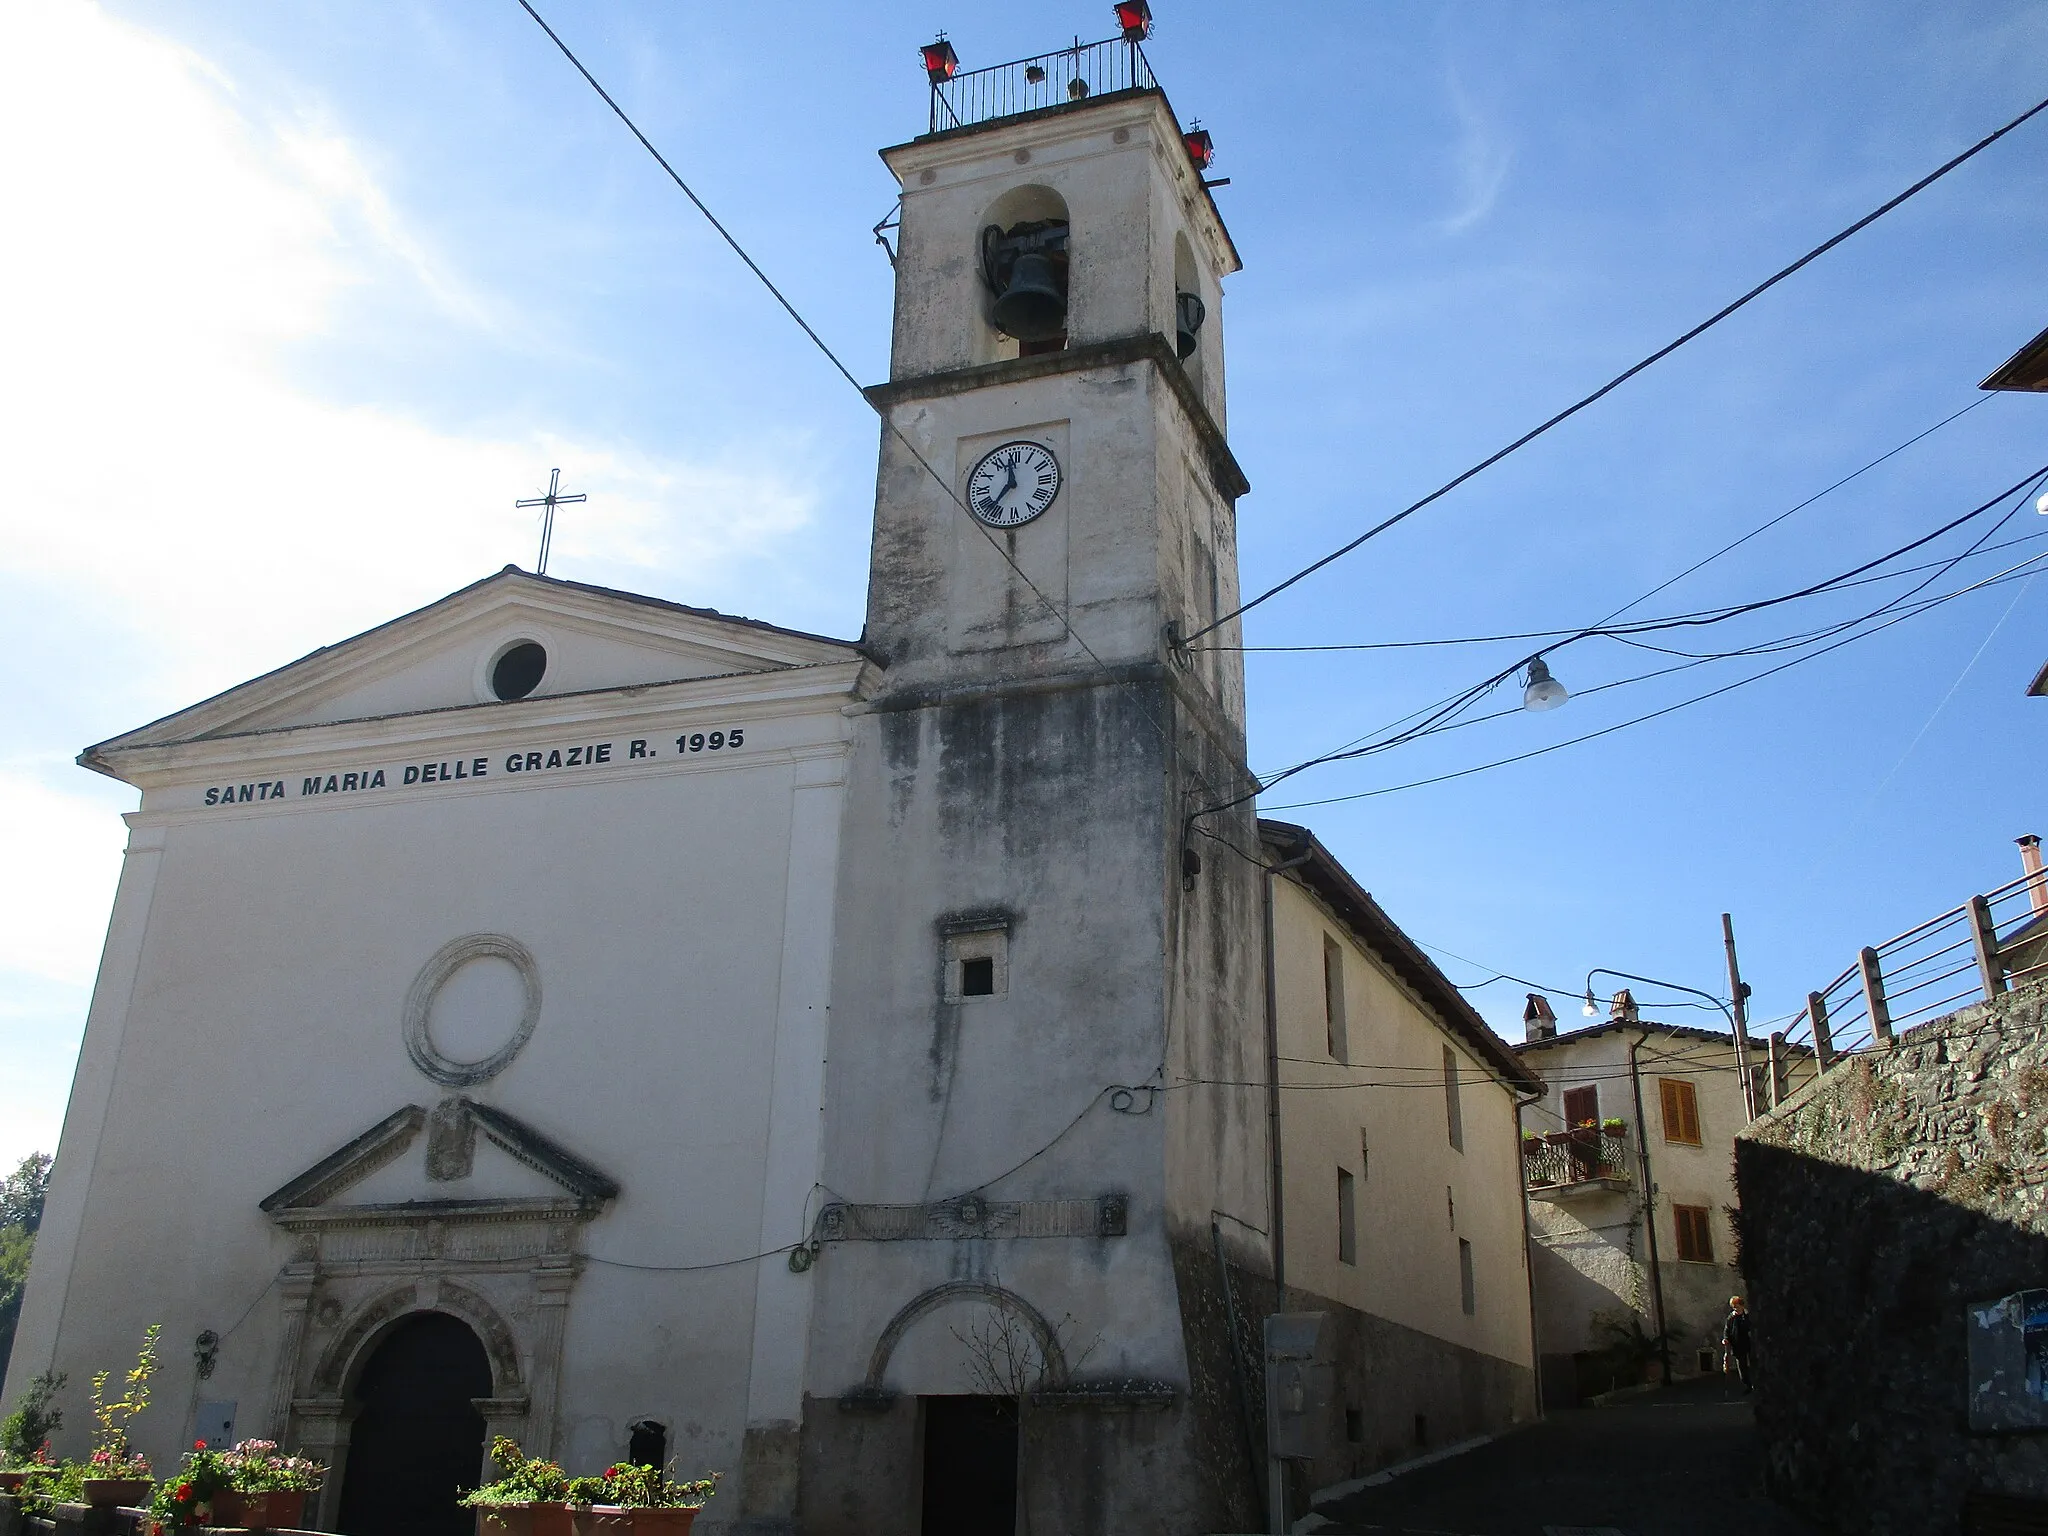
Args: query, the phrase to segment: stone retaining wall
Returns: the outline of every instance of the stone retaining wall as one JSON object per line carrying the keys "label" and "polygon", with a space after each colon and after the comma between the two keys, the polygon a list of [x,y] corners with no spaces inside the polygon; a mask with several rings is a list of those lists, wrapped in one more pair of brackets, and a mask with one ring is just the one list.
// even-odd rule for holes
{"label": "stone retaining wall", "polygon": [[1737,1138],[1742,1244],[1756,1339],[1757,1417],[1773,1493],[1834,1530],[1908,1536],[1957,1532],[1972,1489],[2048,1499],[2048,1432],[1974,1434],[1969,1425],[1968,1309],[2024,1289],[2048,1287],[2048,982],[1915,1028],[1891,1047],[1844,1062]]}

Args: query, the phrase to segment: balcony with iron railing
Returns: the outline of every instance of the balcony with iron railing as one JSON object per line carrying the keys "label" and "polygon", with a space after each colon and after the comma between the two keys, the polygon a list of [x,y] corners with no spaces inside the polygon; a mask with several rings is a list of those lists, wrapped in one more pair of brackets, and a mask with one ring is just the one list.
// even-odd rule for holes
{"label": "balcony with iron railing", "polygon": [[1538,1136],[1532,1135],[1523,1138],[1523,1164],[1525,1183],[1532,1194],[1553,1200],[1602,1190],[1613,1191],[1627,1189],[1629,1180],[1626,1128],[1622,1122],[1608,1122],[1600,1126],[1588,1125]]}
{"label": "balcony with iron railing", "polygon": [[1822,1071],[1859,1052],[1888,1048],[1900,1032],[2048,975],[2048,876],[2031,872],[1859,953],[1857,961],[1808,998],[1806,1006],[1785,1030],[1771,1035],[1764,1098],[1774,1105],[1787,1095],[1785,1063],[1796,1054],[1810,1053]]}
{"label": "balcony with iron railing", "polygon": [[1068,48],[942,78],[934,71],[931,85],[930,132],[936,134],[1102,97],[1159,89],[1139,42],[1118,37],[1091,43],[1076,42]]}

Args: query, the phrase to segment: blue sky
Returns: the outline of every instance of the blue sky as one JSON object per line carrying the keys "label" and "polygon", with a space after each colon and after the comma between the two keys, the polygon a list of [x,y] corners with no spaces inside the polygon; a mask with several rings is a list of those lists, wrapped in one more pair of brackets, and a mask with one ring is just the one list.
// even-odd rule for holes
{"label": "blue sky", "polygon": [[[532,495],[554,465],[592,498],[559,528],[553,571],[849,636],[859,629],[877,433],[872,419],[512,3],[225,0],[206,6],[43,0],[11,9],[9,90],[0,93],[0,177],[16,232],[0,252],[3,462],[0,622],[16,702],[0,732],[0,797],[14,846],[0,900],[0,1159],[54,1144],[133,795],[70,764],[77,750],[533,554]],[[1245,587],[1255,591],[1436,485],[1697,320],[2048,92],[2048,13],[2036,4],[1240,6],[1162,0],[1150,56],[1176,108],[1215,132],[1223,209],[1247,266],[1226,288],[1232,442],[1255,487],[1238,509]],[[1298,811],[1461,984],[1509,970],[1567,993],[1593,965],[1721,987],[1718,913],[1733,911],[1759,1017],[1788,1013],[1868,944],[2016,874],[2015,834],[2048,830],[2039,785],[2048,704],[2021,696],[2047,651],[2048,584],[2013,583],[1961,600],[1781,676],[1600,741],[1436,786]],[[1590,621],[1976,399],[1975,382],[2048,322],[2048,118],[2042,118],[1550,437],[1251,616],[1250,644],[1403,640],[1556,628]],[[869,232],[895,195],[875,150],[919,131],[926,105],[915,49],[943,24],[970,69],[1109,31],[1106,4],[706,6],[554,0],[544,11],[864,380],[885,373],[891,273]],[[1655,600],[1645,614],[1745,600],[1826,576],[1934,527],[2048,459],[2048,399],[1999,396]],[[1252,763],[1268,771],[1371,730],[1516,660],[1511,645],[1252,658]],[[1555,659],[1578,698],[1291,780],[1273,806],[1395,785],[1545,745],[1746,675],[1733,661],[1587,698],[1582,690],[1659,660],[1605,642]],[[2030,541],[1964,569],[1983,575],[2048,546],[2048,522],[2027,511],[1999,536]],[[1524,988],[1500,981],[1468,993],[1513,1038]],[[1846,614],[1843,599],[1741,631],[1746,642]]]}

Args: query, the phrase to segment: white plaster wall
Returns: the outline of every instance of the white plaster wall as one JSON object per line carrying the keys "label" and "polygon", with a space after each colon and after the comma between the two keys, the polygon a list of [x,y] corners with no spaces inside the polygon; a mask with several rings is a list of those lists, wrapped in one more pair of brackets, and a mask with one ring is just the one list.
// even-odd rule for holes
{"label": "white plaster wall", "polygon": [[[280,1324],[272,1282],[289,1249],[256,1204],[274,1188],[406,1103],[431,1105],[446,1091],[414,1070],[401,1041],[402,1001],[421,965],[448,940],[478,931],[511,934],[534,953],[546,1000],[531,1042],[500,1076],[465,1092],[517,1115],[618,1180],[624,1192],[585,1233],[591,1261],[572,1295],[561,1397],[562,1449],[581,1471],[620,1451],[632,1418],[663,1418],[682,1465],[735,1473],[756,1359],[755,1306],[771,1300],[782,1324],[757,1347],[777,1386],[761,1410],[795,1419],[803,1332],[789,1325],[795,1275],[760,1290],[754,1264],[690,1274],[621,1267],[711,1265],[801,1238],[813,1181],[827,968],[836,837],[851,664],[801,702],[692,701],[689,683],[649,697],[619,694],[536,733],[492,709],[459,712],[453,738],[327,727],[231,745],[169,749],[144,798],[68,1120],[46,1242],[39,1251],[15,1361],[17,1378],[53,1362],[77,1383],[128,1363],[144,1325],[163,1322],[165,1369],[137,1439],[161,1463],[175,1460],[197,1396],[234,1398],[252,1431],[266,1408]],[[323,754],[338,764],[488,758],[538,744],[615,740],[615,761],[577,776],[523,774],[378,791],[302,799],[299,778]],[[751,733],[744,752],[630,762],[623,740],[732,725]],[[289,798],[208,809],[204,785],[246,779],[287,781]],[[440,1198],[502,1192],[503,1169],[480,1149],[475,1183],[432,1186]],[[224,1335],[217,1374],[200,1388],[189,1341],[207,1327]],[[405,1187],[389,1169],[338,1204]],[[76,1452],[89,1425],[77,1411],[58,1449]]]}
{"label": "white plaster wall", "polygon": [[[1425,1333],[1522,1366],[1533,1363],[1514,1096],[1385,971],[1314,896],[1289,879],[1274,881],[1276,982],[1280,1045],[1288,1282]],[[1343,955],[1349,1064],[1333,1062],[1328,1049],[1323,972],[1325,935],[1338,939]],[[1339,1262],[1337,1169],[1357,1175],[1358,1264]],[[1457,1053],[1464,1151],[1450,1146],[1441,1052],[1447,1044]],[[1477,1313],[1463,1313],[1458,1239],[1473,1245]],[[1361,1131],[1370,1146],[1369,1167],[1361,1163]]]}

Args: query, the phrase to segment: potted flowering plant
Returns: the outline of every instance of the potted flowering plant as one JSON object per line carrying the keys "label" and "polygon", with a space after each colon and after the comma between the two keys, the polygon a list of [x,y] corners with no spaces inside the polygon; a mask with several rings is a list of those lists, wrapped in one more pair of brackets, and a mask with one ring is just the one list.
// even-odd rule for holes
{"label": "potted flowering plant", "polygon": [[159,1531],[196,1524],[255,1531],[302,1526],[307,1495],[317,1489],[326,1469],[307,1458],[280,1454],[274,1441],[247,1440],[226,1451],[211,1451],[204,1441],[196,1442],[177,1475],[163,1480],[149,1506]]}
{"label": "potted flowering plant", "polygon": [[477,1511],[477,1536],[573,1536],[574,1528],[567,1499],[570,1482],[560,1465],[548,1460],[526,1457],[519,1446],[507,1436],[494,1438],[489,1456],[501,1477],[466,1494],[459,1503]]}
{"label": "potted flowering plant", "polygon": [[16,1493],[28,1479],[32,1471],[53,1466],[48,1455],[50,1434],[62,1426],[63,1413],[54,1399],[66,1380],[64,1373],[46,1370],[30,1379],[13,1412],[0,1419],[0,1492]]}
{"label": "potted flowering plant", "polygon": [[183,1526],[211,1523],[209,1518],[215,1499],[231,1485],[223,1454],[209,1450],[205,1441],[199,1441],[185,1457],[178,1473],[166,1477],[157,1487],[148,1506],[157,1531],[161,1532]]}
{"label": "potted flowering plant", "polygon": [[570,1501],[579,1503],[578,1494],[590,1494],[589,1521],[578,1520],[578,1536],[687,1536],[697,1514],[715,1492],[719,1473],[704,1479],[680,1482],[670,1479],[665,1469],[622,1462],[611,1465],[601,1477],[576,1479],[570,1488]]}
{"label": "potted flowering plant", "polygon": [[161,1324],[147,1327],[135,1367],[126,1373],[122,1396],[109,1399],[106,1394],[111,1373],[103,1370],[95,1375],[90,1400],[96,1427],[94,1444],[83,1482],[84,1502],[96,1507],[134,1506],[149,1496],[152,1485],[151,1467],[146,1457],[132,1448],[127,1434],[132,1420],[149,1406],[149,1383],[157,1368],[157,1345]]}
{"label": "potted flowering plant", "polygon": [[231,1485],[213,1501],[213,1524],[255,1530],[301,1528],[308,1496],[318,1489],[327,1468],[303,1456],[281,1454],[276,1442],[254,1439],[241,1442],[222,1456]]}
{"label": "potted flowering plant", "polygon": [[50,1457],[48,1441],[44,1441],[27,1459],[0,1470],[0,1493],[13,1494],[22,1493],[36,1483],[51,1480],[62,1470],[65,1464]]}

